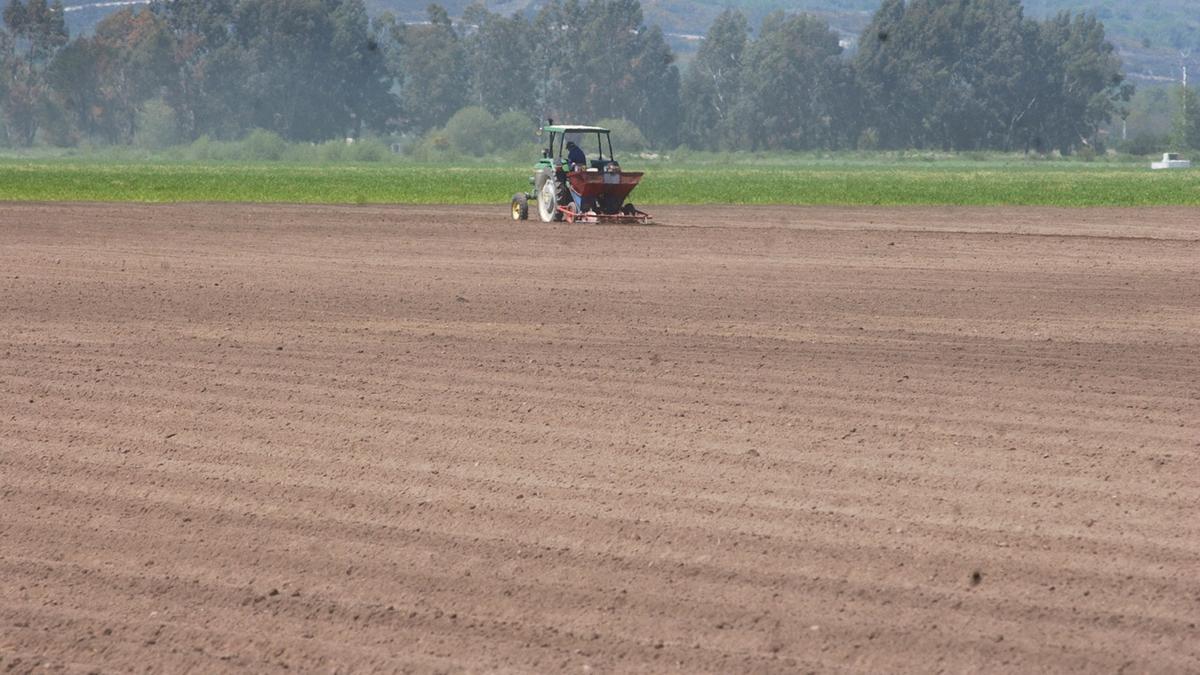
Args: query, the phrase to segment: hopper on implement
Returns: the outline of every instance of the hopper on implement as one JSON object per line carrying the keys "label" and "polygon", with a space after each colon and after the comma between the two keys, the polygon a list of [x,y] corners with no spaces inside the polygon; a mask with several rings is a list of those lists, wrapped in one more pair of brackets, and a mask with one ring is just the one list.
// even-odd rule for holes
{"label": "hopper on implement", "polygon": [[623,171],[613,155],[609,129],[591,126],[553,125],[552,121],[538,132],[548,134],[548,143],[529,180],[534,189],[532,193],[517,193],[512,200],[512,216],[514,220],[527,220],[530,200],[535,201],[540,219],[545,222],[558,221],[592,223],[649,223],[651,216],[625,201],[641,179],[644,173]]}

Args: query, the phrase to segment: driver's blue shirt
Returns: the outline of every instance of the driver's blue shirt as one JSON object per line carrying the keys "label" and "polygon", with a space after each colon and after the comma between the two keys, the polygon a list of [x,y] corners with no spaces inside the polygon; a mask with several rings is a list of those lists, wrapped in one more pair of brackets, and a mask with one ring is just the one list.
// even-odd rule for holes
{"label": "driver's blue shirt", "polygon": [[569,163],[576,164],[586,164],[586,157],[584,151],[577,146],[569,149],[568,156],[567,158]]}

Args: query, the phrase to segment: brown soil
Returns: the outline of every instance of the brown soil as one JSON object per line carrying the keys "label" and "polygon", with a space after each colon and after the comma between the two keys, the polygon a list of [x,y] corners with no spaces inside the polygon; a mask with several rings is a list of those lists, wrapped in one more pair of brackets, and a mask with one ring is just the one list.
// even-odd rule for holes
{"label": "brown soil", "polygon": [[0,670],[351,670],[599,672],[989,671],[1198,672],[1200,665],[1200,221],[1194,210],[669,208],[654,228],[510,223],[504,206],[460,208],[62,205],[0,205]]}

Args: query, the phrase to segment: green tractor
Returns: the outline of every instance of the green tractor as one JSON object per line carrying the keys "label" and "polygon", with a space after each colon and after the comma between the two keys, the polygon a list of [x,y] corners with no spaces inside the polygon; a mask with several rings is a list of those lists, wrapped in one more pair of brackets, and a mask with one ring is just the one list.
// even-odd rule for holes
{"label": "green tractor", "polygon": [[531,193],[518,193],[513,196],[511,206],[513,220],[528,220],[530,203],[534,203],[542,222],[627,223],[648,223],[651,217],[625,201],[641,179],[643,173],[622,171],[613,154],[609,129],[592,126],[554,125],[552,121],[540,129],[539,135],[548,134],[548,141],[529,181],[533,189]]}

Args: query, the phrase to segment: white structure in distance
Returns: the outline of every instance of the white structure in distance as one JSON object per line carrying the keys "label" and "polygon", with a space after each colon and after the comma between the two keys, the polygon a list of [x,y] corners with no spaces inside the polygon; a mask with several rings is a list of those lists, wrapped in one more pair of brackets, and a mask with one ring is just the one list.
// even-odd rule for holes
{"label": "white structure in distance", "polygon": [[1191,167],[1191,161],[1180,159],[1179,155],[1175,153],[1164,153],[1162,161],[1151,163],[1151,168],[1155,170],[1174,169],[1185,169]]}

